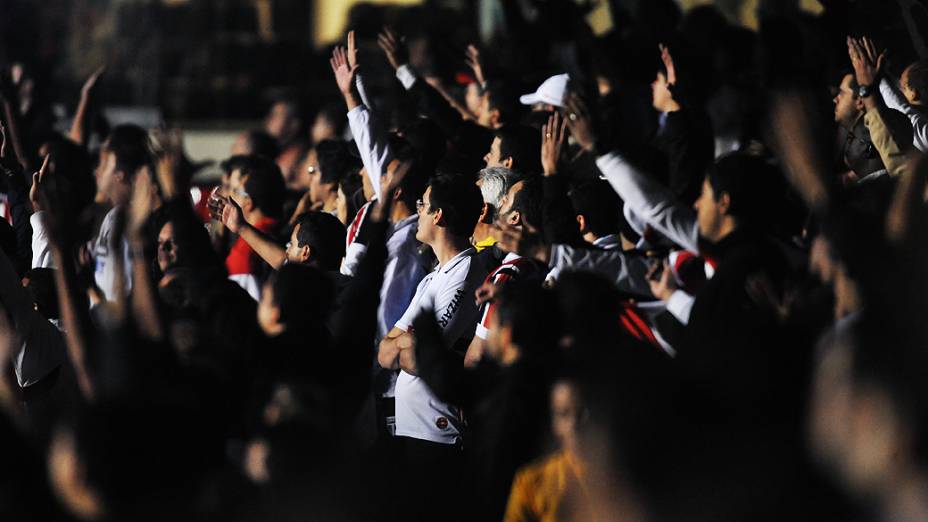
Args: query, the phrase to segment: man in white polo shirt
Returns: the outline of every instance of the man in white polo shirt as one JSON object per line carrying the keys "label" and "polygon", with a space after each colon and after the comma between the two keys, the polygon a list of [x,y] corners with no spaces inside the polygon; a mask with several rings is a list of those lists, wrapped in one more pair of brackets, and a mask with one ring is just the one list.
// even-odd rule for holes
{"label": "man in white polo shirt", "polygon": [[487,275],[468,239],[482,211],[482,200],[479,190],[472,180],[459,176],[441,175],[431,180],[421,200],[417,203],[418,221],[417,239],[431,247],[439,262],[438,267],[421,281],[407,310],[379,346],[378,361],[383,368],[401,370],[395,389],[396,417],[396,436],[401,439],[402,452],[401,459],[408,483],[404,485],[416,493],[411,505],[403,509],[404,519],[422,520],[434,517],[433,506],[450,506],[457,489],[448,485],[461,476],[462,416],[458,408],[439,400],[417,374],[412,323],[422,312],[433,313],[448,347],[456,347],[463,352],[474,333],[478,312],[473,295]]}

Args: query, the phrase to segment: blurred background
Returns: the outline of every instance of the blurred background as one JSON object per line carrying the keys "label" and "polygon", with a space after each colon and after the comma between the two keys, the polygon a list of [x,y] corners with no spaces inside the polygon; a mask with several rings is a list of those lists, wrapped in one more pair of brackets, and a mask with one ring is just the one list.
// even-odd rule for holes
{"label": "blurred background", "polygon": [[[505,50],[497,54],[498,65],[510,68],[524,66],[528,85],[541,71],[532,71],[532,56],[558,54],[559,33],[571,35],[571,27],[550,27],[549,47],[513,45],[513,36],[506,33],[507,19],[514,12],[528,21],[548,16],[557,21],[557,11],[570,4],[583,15],[596,37],[606,35],[620,23],[618,13],[686,11],[700,5],[713,4],[733,23],[755,29],[760,10],[804,10],[813,15],[822,10],[823,0],[564,0],[119,0],[58,0],[50,3],[31,0],[0,0],[1,61],[26,64],[34,99],[50,102],[55,128],[67,130],[83,81],[101,64],[107,67],[99,88],[109,124],[130,121],[151,127],[163,123],[184,128],[188,155],[195,161],[225,157],[237,133],[257,125],[281,93],[295,94],[304,101],[307,121],[328,102],[339,102],[327,61],[332,44],[342,40],[349,26],[376,51],[373,38],[385,22],[395,26],[408,37],[427,43],[418,53],[418,67],[453,84],[456,75],[464,71],[463,50],[468,43]],[[868,6],[878,14],[889,0],[848,2]],[[367,68],[385,68],[382,58]],[[416,21],[429,19],[427,28]]]}

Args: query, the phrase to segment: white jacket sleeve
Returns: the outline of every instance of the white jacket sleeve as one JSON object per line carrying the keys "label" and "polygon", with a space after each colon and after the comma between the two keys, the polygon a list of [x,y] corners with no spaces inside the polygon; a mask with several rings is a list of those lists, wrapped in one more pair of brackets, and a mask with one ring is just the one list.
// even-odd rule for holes
{"label": "white jacket sleeve", "polygon": [[552,269],[548,276],[555,280],[564,270],[582,270],[591,271],[602,275],[613,281],[619,290],[640,295],[650,295],[651,291],[646,277],[648,269],[647,261],[642,256],[630,256],[618,250],[604,250],[581,248],[577,248],[561,244],[556,244],[551,246],[551,254],[550,265]]}
{"label": "white jacket sleeve", "polygon": [[879,86],[881,95],[886,106],[897,111],[901,112],[908,117],[913,126],[913,144],[920,152],[928,152],[928,116],[912,106],[900,92],[892,85],[888,79],[884,78],[881,81]]}
{"label": "white jacket sleeve", "polygon": [[389,145],[389,136],[365,105],[361,105],[348,112],[348,119],[351,132],[359,151],[363,164],[366,169],[374,190],[375,197],[381,199],[381,177],[386,174],[386,167],[392,159],[392,152]]}
{"label": "white jacket sleeve", "polygon": [[30,221],[32,229],[32,268],[53,268],[53,256],[52,258],[49,239],[45,222],[45,211],[38,211],[30,216]]}
{"label": "white jacket sleeve", "polygon": [[640,172],[620,155],[614,152],[599,157],[596,161],[597,166],[610,184],[627,205],[656,230],[690,252],[698,254],[698,226],[695,213],[692,208],[676,203],[673,197],[666,189]]}

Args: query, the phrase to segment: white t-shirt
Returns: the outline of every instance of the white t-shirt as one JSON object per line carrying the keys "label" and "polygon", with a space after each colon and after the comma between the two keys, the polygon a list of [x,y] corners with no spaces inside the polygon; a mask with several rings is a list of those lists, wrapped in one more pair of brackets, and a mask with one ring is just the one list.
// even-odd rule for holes
{"label": "white t-shirt", "polygon": [[105,296],[106,300],[111,301],[115,300],[116,266],[116,256],[123,256],[123,271],[121,275],[125,281],[125,291],[127,295],[131,290],[131,262],[128,243],[123,236],[114,247],[112,235],[114,231],[118,211],[118,207],[114,207],[106,215],[102,223],[98,236],[93,245],[93,254],[95,265],[95,282]]}
{"label": "white t-shirt", "polygon": [[[487,274],[481,263],[475,259],[476,249],[470,248],[435,269],[421,281],[407,310],[396,324],[397,328],[408,332],[417,316],[424,310],[433,310],[446,343],[450,346],[473,335],[478,316],[474,293],[484,280]],[[395,394],[396,435],[447,444],[455,444],[460,440],[462,429],[462,419],[459,409],[437,399],[425,383],[418,377],[401,370],[396,383]]]}

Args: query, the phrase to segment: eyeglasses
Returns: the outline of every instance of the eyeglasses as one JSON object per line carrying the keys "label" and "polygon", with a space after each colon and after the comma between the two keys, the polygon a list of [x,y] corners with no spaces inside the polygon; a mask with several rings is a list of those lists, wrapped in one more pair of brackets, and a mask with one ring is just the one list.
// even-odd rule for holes
{"label": "eyeglasses", "polygon": [[416,209],[417,213],[421,213],[424,209],[425,205],[424,201],[421,198],[416,201]]}

